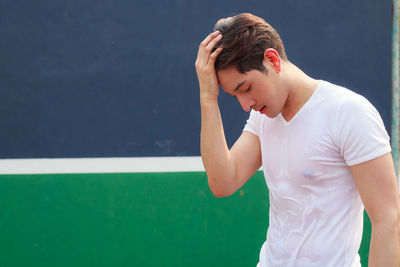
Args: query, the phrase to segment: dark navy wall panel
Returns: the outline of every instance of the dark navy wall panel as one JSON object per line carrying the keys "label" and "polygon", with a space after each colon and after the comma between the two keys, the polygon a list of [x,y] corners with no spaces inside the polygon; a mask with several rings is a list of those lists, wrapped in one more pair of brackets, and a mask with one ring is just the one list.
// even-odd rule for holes
{"label": "dark navy wall panel", "polygon": [[[380,111],[386,126],[390,131],[391,75],[391,0],[362,0],[248,1],[239,0],[221,1],[187,1],[183,0],[167,1],[56,0],[42,1],[0,0],[0,158],[149,156],[184,156],[199,155],[200,116],[197,81],[194,66],[198,44],[211,30],[217,19],[243,12],[251,12],[266,19],[280,32],[290,60],[312,76],[346,86],[366,96]],[[228,143],[232,144],[240,134],[247,116],[229,95],[221,94],[221,107]]]}

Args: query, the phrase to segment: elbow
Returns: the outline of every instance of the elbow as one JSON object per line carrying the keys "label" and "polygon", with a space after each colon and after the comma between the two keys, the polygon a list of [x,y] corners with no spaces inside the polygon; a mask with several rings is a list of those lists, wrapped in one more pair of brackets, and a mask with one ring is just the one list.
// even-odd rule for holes
{"label": "elbow", "polygon": [[383,231],[387,231],[391,233],[392,237],[396,238],[397,236],[397,242],[400,247],[400,202],[394,207],[391,210],[384,215],[386,216],[380,216],[377,218],[373,216],[370,216],[371,224],[372,227],[378,229],[386,229]]}
{"label": "elbow", "polygon": [[400,240],[400,207],[391,207],[391,208],[385,211],[386,212],[370,213],[368,214],[371,224],[372,230],[376,229],[375,231],[391,232],[392,237],[396,237]]}
{"label": "elbow", "polygon": [[394,220],[393,218],[395,231],[397,234],[398,240],[400,245],[400,197],[397,202],[397,204],[394,212]]}
{"label": "elbow", "polygon": [[213,181],[209,176],[208,183],[210,190],[215,197],[220,198],[226,197],[231,195],[235,192],[231,190],[227,184],[217,183],[211,181]]}
{"label": "elbow", "polygon": [[394,208],[396,209],[392,209],[390,212],[386,212],[385,214],[372,215],[368,214],[370,219],[371,225],[372,226],[381,227],[379,226],[384,226],[389,227],[395,231],[395,233],[396,233],[400,234],[400,208]]}
{"label": "elbow", "polygon": [[213,189],[210,187],[211,192],[212,192],[215,197],[220,198],[226,197],[231,195],[231,193],[228,193],[222,190]]}
{"label": "elbow", "polygon": [[397,236],[399,243],[399,247],[400,245],[400,206],[397,210],[395,224],[396,229],[397,227],[396,232],[397,230]]}

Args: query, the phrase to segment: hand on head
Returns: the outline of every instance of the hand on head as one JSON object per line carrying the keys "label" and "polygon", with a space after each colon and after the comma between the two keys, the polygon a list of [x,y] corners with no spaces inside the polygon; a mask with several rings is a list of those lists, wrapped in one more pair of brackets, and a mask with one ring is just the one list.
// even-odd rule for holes
{"label": "hand on head", "polygon": [[223,48],[220,47],[214,50],[214,48],[217,44],[222,38],[222,36],[219,31],[215,31],[207,36],[201,43],[198,50],[198,53],[195,65],[200,87],[200,99],[208,99],[217,100],[219,91],[219,85],[218,80],[215,69],[215,62],[218,55],[222,52]]}

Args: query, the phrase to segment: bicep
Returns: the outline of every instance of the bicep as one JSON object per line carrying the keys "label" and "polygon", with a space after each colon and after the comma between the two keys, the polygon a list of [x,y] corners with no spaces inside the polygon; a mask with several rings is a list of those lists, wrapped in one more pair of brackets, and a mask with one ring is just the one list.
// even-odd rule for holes
{"label": "bicep", "polygon": [[244,131],[232,147],[230,151],[230,154],[235,164],[236,179],[240,187],[260,168],[262,163],[261,158],[261,149],[260,142],[258,136],[247,131]]}
{"label": "bicep", "polygon": [[372,223],[383,221],[394,214],[398,214],[399,210],[399,198],[398,187],[395,174],[392,157],[390,153],[384,155],[369,161],[349,167],[352,173],[359,191],[362,200],[365,208],[370,218]]}

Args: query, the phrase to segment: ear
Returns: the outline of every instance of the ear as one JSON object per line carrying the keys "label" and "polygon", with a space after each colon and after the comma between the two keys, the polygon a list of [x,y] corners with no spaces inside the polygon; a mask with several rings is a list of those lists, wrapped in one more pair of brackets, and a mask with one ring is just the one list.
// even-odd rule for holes
{"label": "ear", "polygon": [[275,49],[271,48],[269,48],[265,50],[264,55],[264,62],[272,64],[273,68],[275,69],[276,73],[280,73],[281,69],[281,61],[280,57],[278,53]]}

